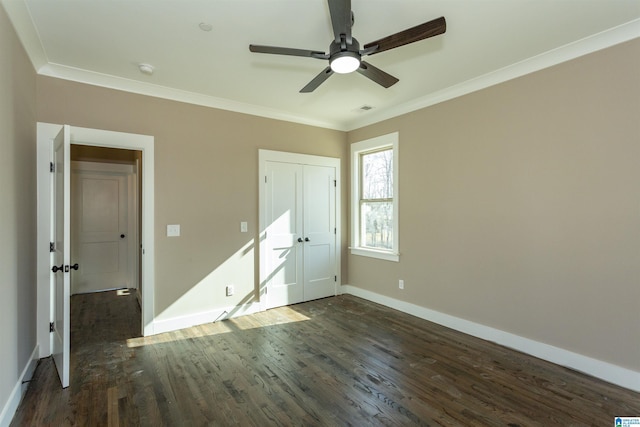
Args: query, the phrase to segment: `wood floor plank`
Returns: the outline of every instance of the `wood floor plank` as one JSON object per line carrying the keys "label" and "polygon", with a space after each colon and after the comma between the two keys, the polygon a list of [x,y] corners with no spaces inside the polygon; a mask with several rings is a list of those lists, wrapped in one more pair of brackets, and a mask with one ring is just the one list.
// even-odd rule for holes
{"label": "wood floor plank", "polygon": [[119,427],[119,409],[118,405],[119,401],[118,388],[116,387],[110,387],[107,392],[107,402],[108,408],[107,415],[108,413],[107,422],[108,427]]}
{"label": "wood floor plank", "polygon": [[71,360],[71,386],[62,390],[51,358],[39,362],[32,382],[12,422],[12,426],[259,426],[570,426],[610,426],[615,415],[640,415],[640,394],[585,375],[352,296],[341,296],[260,312],[255,314],[150,337],[139,337],[140,311],[134,296],[109,292],[72,297]]}

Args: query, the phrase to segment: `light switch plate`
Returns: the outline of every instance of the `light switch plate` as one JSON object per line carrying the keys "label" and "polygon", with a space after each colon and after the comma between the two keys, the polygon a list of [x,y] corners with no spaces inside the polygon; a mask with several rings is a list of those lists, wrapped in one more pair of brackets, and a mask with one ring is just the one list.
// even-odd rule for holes
{"label": "light switch plate", "polygon": [[178,224],[174,224],[176,225],[167,225],[167,237],[176,237],[180,236],[180,225]]}
{"label": "light switch plate", "polygon": [[247,222],[242,221],[240,225],[240,231],[244,233],[248,231],[248,226]]}

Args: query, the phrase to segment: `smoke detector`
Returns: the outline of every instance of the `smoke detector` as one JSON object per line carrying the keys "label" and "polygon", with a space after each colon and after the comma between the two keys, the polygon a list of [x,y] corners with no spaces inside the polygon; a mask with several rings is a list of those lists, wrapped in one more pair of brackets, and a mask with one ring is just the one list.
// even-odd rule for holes
{"label": "smoke detector", "polygon": [[152,75],[154,71],[154,67],[151,65],[142,63],[138,65],[138,67],[141,73],[147,75]]}

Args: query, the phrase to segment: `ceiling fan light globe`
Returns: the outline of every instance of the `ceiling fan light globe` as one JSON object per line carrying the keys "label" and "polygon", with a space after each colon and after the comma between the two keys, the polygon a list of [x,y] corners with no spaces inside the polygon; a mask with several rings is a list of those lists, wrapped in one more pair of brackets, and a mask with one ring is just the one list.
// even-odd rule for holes
{"label": "ceiling fan light globe", "polygon": [[357,70],[360,65],[360,59],[354,56],[348,55],[338,56],[332,59],[330,63],[330,68],[336,73],[343,74],[347,74]]}

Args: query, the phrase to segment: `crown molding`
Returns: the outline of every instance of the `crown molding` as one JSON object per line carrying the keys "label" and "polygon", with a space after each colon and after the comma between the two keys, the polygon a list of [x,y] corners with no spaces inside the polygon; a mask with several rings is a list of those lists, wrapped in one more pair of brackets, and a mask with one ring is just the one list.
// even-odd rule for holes
{"label": "crown molding", "polygon": [[40,68],[37,72],[42,75],[117,90],[192,104],[272,119],[319,127],[343,131],[347,130],[337,124],[294,114],[288,112],[211,96],[149,83],[86,70],[53,63],[49,63]]}
{"label": "crown molding", "polygon": [[0,0],[0,1],[13,25],[18,37],[24,48],[36,72],[46,64],[48,63],[48,59],[46,55],[39,36],[28,8],[23,0]]}
{"label": "crown molding", "polygon": [[344,125],[348,132],[356,129],[418,110],[505,82],[564,62],[640,37],[640,18],[632,21],[530,58],[514,64],[408,102],[372,114],[349,122]]}
{"label": "crown molding", "polygon": [[342,131],[350,131],[385,120],[393,118],[505,82],[600,50],[640,37],[640,18],[616,27],[571,43],[514,64],[402,104],[371,113],[365,116],[344,122],[331,122],[294,114],[289,112],[167,87],[66,66],[49,62],[26,4],[23,0],[0,0],[13,24],[24,47],[37,73],[42,75],[118,90],[262,117],[272,119]]}

